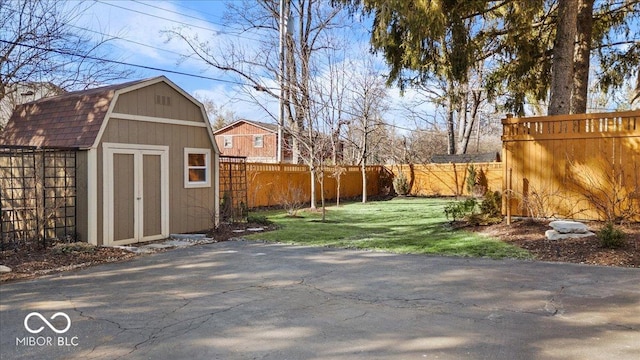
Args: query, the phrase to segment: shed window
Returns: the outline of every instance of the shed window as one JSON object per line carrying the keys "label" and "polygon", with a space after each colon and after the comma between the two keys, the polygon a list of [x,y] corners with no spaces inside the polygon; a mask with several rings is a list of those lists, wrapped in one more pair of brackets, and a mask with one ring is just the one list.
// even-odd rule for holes
{"label": "shed window", "polygon": [[224,148],[232,148],[233,146],[233,137],[228,135],[223,137],[224,141]]}
{"label": "shed window", "polygon": [[210,187],[211,183],[210,175],[211,171],[210,167],[211,161],[211,154],[210,149],[185,148],[184,152],[185,158],[185,188],[204,187]]}
{"label": "shed window", "polygon": [[262,148],[264,139],[263,135],[254,135],[253,142],[254,144],[254,148]]}

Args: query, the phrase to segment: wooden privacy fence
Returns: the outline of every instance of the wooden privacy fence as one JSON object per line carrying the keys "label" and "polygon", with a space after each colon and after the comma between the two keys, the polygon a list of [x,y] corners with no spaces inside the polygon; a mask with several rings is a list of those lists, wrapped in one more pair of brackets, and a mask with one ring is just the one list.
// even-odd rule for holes
{"label": "wooden privacy fence", "polygon": [[521,216],[546,217],[554,216],[581,219],[606,220],[618,220],[627,219],[640,222],[640,110],[614,113],[585,114],[527,118],[507,118],[503,120],[503,161],[504,177],[503,186],[508,196],[503,197],[505,211],[509,209],[511,214]]}
{"label": "wooden privacy fence", "polygon": [[[307,204],[311,198],[311,178],[309,167],[304,165],[253,163],[246,163],[246,170],[249,208],[280,205],[293,201],[299,201]],[[343,166],[340,177],[340,198],[356,197],[362,194],[362,178],[360,166]],[[371,196],[380,194],[385,185],[381,183],[385,176],[386,170],[381,166],[368,166],[366,171],[367,177],[367,194]],[[335,167],[325,167],[324,174],[324,187],[325,199],[337,199],[338,183]],[[316,180],[316,200],[320,201],[321,188],[319,184],[320,178],[318,173]]]}
{"label": "wooden privacy fence", "polygon": [[471,165],[474,167],[479,187],[483,188],[486,191],[502,191],[502,163],[491,162],[489,163],[482,163],[466,164],[460,163],[438,164],[424,164],[398,165],[390,167],[396,177],[401,171],[408,180],[410,188],[410,194],[417,196],[450,196],[471,195],[467,190],[466,181],[468,170]]}
{"label": "wooden privacy fence", "polygon": [[[546,117],[518,118],[509,117],[503,120],[503,154],[501,163],[474,163],[480,190],[499,191],[503,192],[503,214],[541,218],[557,217],[593,220],[623,220],[640,221],[640,110],[614,113],[586,114]],[[368,195],[377,195],[389,191],[392,178],[402,172],[409,181],[411,196],[452,196],[469,195],[466,178],[470,164],[451,163],[380,166],[367,167]],[[299,197],[303,203],[310,201],[310,176],[308,167],[301,165],[247,163],[246,171],[249,207],[280,205],[294,197]],[[340,198],[361,196],[362,182],[360,168],[356,166],[344,166],[340,181]],[[325,198],[336,199],[338,183],[333,167],[326,167],[325,172]],[[316,196],[320,200],[320,185],[316,186]]]}

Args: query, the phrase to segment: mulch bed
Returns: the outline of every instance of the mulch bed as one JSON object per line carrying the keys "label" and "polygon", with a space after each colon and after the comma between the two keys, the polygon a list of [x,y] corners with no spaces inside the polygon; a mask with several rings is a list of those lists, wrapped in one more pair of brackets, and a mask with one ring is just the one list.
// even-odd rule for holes
{"label": "mulch bed", "polygon": [[[594,236],[580,239],[553,241],[547,240],[543,234],[549,229],[548,222],[540,222],[528,220],[520,220],[508,226],[504,223],[489,226],[465,227],[469,230],[488,235],[530,251],[537,260],[611,266],[640,268],[640,224],[623,227],[627,236],[626,245],[618,249],[607,249],[602,247],[598,238]],[[42,248],[39,244],[30,246],[22,246],[16,250],[0,251],[0,264],[13,268],[11,273],[0,274],[0,282],[29,279],[48,274],[82,268],[98,264],[128,260],[137,256],[141,256],[125,250],[107,247],[83,247],[76,249],[62,246]],[[274,230],[273,226],[248,223],[224,225],[209,234],[217,241],[225,241],[243,234],[233,231],[255,227],[264,227],[265,231]],[[590,222],[589,227],[594,230],[598,230],[602,224]]]}
{"label": "mulch bed", "polygon": [[[545,231],[551,229],[548,225],[549,221],[520,220],[513,223],[509,226],[504,223],[481,227],[472,228],[473,231],[498,238],[505,242],[527,249],[537,260],[586,264],[606,266],[631,267],[640,268],[640,224],[635,224],[622,227],[623,231],[627,234],[625,246],[617,249],[611,249],[603,248],[599,239],[595,236],[577,239],[571,239],[555,241],[547,240],[544,235]],[[592,222],[587,224],[590,229],[595,232],[602,227],[602,223]]]}
{"label": "mulch bed", "polygon": [[[64,244],[52,244],[44,249],[41,244],[29,243],[15,249],[0,251],[0,264],[11,268],[12,272],[0,274],[0,282],[29,279],[53,273],[81,268],[104,263],[123,261],[142,255],[121,249],[109,247],[102,247],[82,246],[77,249],[72,246],[64,246]],[[250,228],[263,227],[266,231],[271,230],[275,227],[251,223],[242,223],[238,224],[226,224],[207,234],[216,241],[225,241],[231,238],[242,236],[242,233],[234,232],[234,230],[243,230]]]}

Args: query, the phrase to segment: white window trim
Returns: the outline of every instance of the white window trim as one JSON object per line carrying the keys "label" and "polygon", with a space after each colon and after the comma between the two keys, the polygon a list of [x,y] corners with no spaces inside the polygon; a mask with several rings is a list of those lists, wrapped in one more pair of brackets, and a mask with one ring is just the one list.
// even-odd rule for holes
{"label": "white window trim", "polygon": [[[184,148],[184,188],[200,188],[211,187],[211,149],[205,148]],[[189,168],[188,158],[189,154],[205,154],[205,166],[204,166],[206,177],[206,181],[202,181],[196,182],[189,180]],[[190,167],[193,168],[203,168],[201,167]]]}
{"label": "white window trim", "polygon": [[[223,147],[226,148],[233,148],[233,136],[229,135],[223,135]],[[227,146],[227,139],[229,143],[229,146]]]}
{"label": "white window trim", "polygon": [[[263,148],[264,146],[264,135],[254,135],[253,138],[253,144],[254,148]],[[256,145],[256,142],[257,138],[261,138],[261,145],[259,146]]]}

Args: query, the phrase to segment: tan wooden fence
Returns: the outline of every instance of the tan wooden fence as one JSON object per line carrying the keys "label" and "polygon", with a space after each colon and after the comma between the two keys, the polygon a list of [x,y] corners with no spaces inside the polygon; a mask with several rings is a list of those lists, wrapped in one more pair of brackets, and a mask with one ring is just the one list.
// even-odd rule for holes
{"label": "tan wooden fence", "polygon": [[542,217],[556,216],[580,219],[619,220],[625,217],[640,222],[640,111],[526,118],[507,118],[503,120],[503,162],[504,176],[503,185],[511,199],[504,198],[504,211],[508,208],[512,215]]}
{"label": "tan wooden fence", "polygon": [[[516,216],[537,217],[558,217],[593,220],[619,220],[624,218],[640,222],[640,110],[614,113],[570,115],[549,117],[515,118],[509,117],[503,120],[503,148],[502,163],[473,163],[479,178],[480,187],[503,192],[503,212]],[[451,196],[468,195],[466,180],[469,164],[418,164],[414,165],[372,166],[367,168],[368,195],[377,195],[389,190],[391,178],[403,171],[409,182],[411,195],[424,196]],[[310,175],[307,167],[302,165],[247,163],[248,202],[250,207],[280,205],[294,197],[301,198],[304,203],[310,200]],[[340,178],[340,198],[361,196],[362,182],[360,167],[346,166]],[[337,180],[332,167],[325,169],[325,197],[332,200],[337,197]],[[316,187],[316,196],[320,200],[320,186]]]}
{"label": "tan wooden fence", "polygon": [[[404,172],[410,184],[410,194],[416,196],[451,196],[468,195],[465,180],[469,164],[422,164],[420,165],[372,166],[367,167],[368,191],[368,196],[388,194],[391,189],[391,181],[400,171]],[[247,200],[250,208],[281,205],[295,201],[306,203],[310,202],[310,175],[308,167],[303,165],[252,163],[246,163],[248,197]],[[340,198],[350,198],[362,196],[362,180],[360,166],[342,166],[343,172],[340,177]],[[480,181],[480,186],[492,191],[501,190],[502,182],[502,168],[501,163],[478,163],[474,165]],[[333,201],[337,198],[338,182],[334,167],[325,167],[325,198]],[[316,199],[320,201],[320,188],[319,183],[316,187]]]}
{"label": "tan wooden fence", "polygon": [[[411,195],[420,196],[451,196],[470,195],[467,189],[466,181],[468,170],[471,164],[453,163],[448,164],[423,164],[390,166],[395,176],[402,172],[406,177],[409,183]],[[502,191],[502,164],[497,162],[490,163],[473,163],[480,188],[485,191]]]}
{"label": "tan wooden fence", "polygon": [[[308,204],[311,197],[310,172],[308,167],[304,165],[247,163],[246,170],[247,175],[248,203],[250,208],[266,206],[283,205],[292,201],[296,201]],[[340,198],[351,198],[362,195],[362,179],[360,167],[354,166],[344,166],[340,179]],[[384,185],[380,183],[385,177],[386,170],[381,166],[368,166],[367,171],[367,195],[372,196],[382,193]],[[326,167],[324,173],[324,187],[325,199],[337,199],[338,185],[337,176],[334,171],[335,167]],[[319,203],[321,198],[320,175],[315,178],[319,181],[316,186],[316,198]]]}

